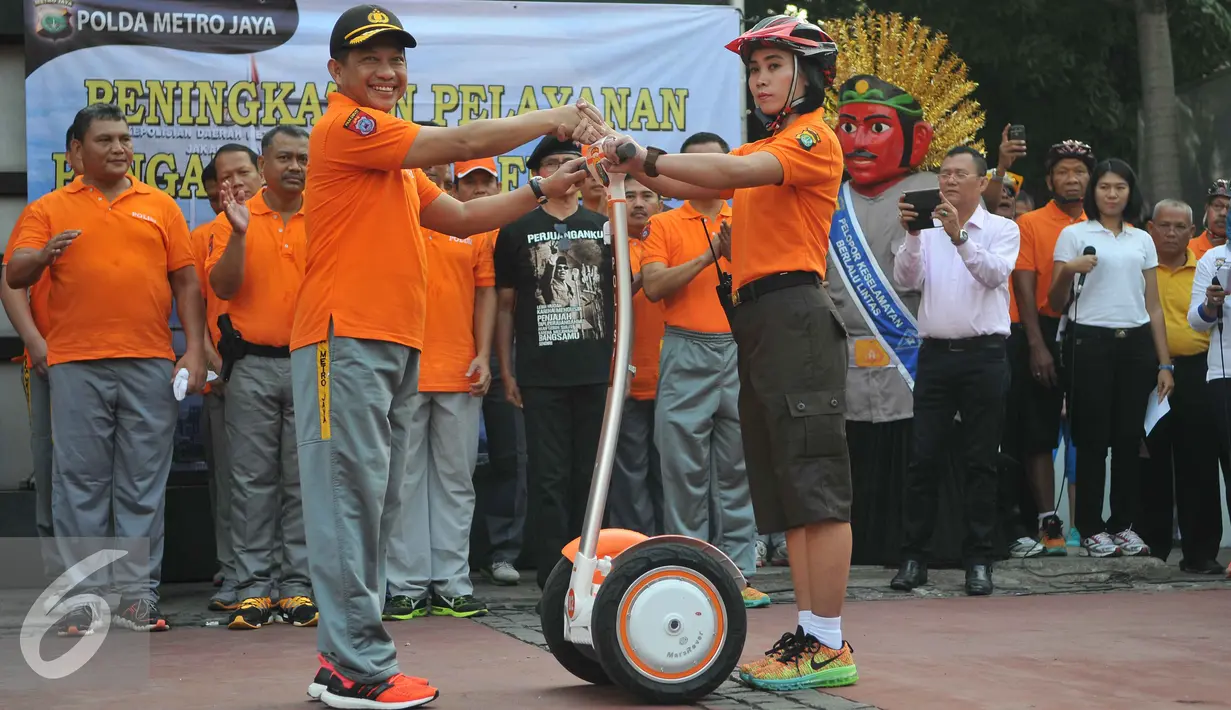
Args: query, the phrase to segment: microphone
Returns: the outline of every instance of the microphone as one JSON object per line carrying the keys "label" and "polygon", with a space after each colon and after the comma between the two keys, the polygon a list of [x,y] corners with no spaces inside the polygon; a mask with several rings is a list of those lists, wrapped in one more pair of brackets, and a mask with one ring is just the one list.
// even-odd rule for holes
{"label": "microphone", "polygon": [[[1217,305],[1214,309],[1220,328],[1222,327],[1222,321],[1223,309],[1222,305]],[[1221,284],[1216,273],[1212,278],[1211,285],[1214,286],[1221,286]]]}
{"label": "microphone", "polygon": [[[1080,275],[1076,288],[1076,294],[1079,295],[1082,291],[1088,272]],[[1083,251],[1083,255],[1095,255],[1096,251],[1095,247],[1091,245],[1087,245]]]}

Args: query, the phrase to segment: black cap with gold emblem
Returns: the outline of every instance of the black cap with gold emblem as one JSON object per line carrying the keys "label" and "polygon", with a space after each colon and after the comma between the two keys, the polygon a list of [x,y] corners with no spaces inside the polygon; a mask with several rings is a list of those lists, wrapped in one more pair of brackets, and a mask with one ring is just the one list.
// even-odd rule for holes
{"label": "black cap with gold emblem", "polygon": [[343,13],[336,22],[331,35],[330,44],[330,55],[336,55],[342,51],[355,48],[377,37],[392,37],[398,39],[405,48],[414,48],[417,44],[415,38],[405,30],[397,16],[387,9],[376,5],[365,4],[353,7]]}

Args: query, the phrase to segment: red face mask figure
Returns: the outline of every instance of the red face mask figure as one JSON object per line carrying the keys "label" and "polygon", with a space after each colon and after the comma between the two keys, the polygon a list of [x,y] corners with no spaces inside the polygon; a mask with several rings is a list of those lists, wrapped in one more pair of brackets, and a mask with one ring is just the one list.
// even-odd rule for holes
{"label": "red face mask figure", "polygon": [[876,196],[895,184],[904,176],[919,167],[928,153],[933,137],[933,126],[923,119],[923,110],[912,96],[899,87],[870,75],[856,75],[847,80],[838,91],[837,136],[844,154],[845,164],[853,190],[864,196]]}

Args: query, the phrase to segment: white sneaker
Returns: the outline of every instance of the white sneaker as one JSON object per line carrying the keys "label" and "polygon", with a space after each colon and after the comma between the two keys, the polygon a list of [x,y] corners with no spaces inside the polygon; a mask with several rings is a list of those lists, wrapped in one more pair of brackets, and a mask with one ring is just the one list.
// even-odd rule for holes
{"label": "white sneaker", "polygon": [[503,585],[515,585],[519,583],[520,579],[520,574],[512,564],[506,561],[494,562],[489,573],[493,583]]}
{"label": "white sneaker", "polygon": [[1093,536],[1087,537],[1082,540],[1082,547],[1086,550],[1088,555],[1092,557],[1101,558],[1115,556],[1120,553],[1120,549],[1112,537],[1106,533],[1099,533]]}
{"label": "white sneaker", "polygon": [[1122,554],[1126,556],[1148,555],[1151,552],[1149,546],[1141,539],[1139,535],[1130,528],[1120,533],[1110,536],[1112,540],[1119,548]]}
{"label": "white sneaker", "polygon": [[766,543],[763,539],[758,538],[755,542],[756,560],[756,567],[762,567],[766,564],[768,553],[768,547]]}
{"label": "white sneaker", "polygon": [[1014,541],[1009,548],[1009,555],[1013,558],[1026,558],[1035,557],[1041,555],[1044,549],[1043,545],[1040,541],[1027,537],[1023,536]]}

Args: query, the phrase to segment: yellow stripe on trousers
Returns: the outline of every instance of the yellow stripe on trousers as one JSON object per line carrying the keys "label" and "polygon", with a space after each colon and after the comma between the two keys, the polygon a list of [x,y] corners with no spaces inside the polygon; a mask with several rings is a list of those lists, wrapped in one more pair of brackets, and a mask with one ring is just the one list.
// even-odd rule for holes
{"label": "yellow stripe on trousers", "polygon": [[328,441],[331,437],[330,418],[330,354],[328,341],[324,341],[317,344],[317,372],[318,408],[320,427],[320,438]]}

